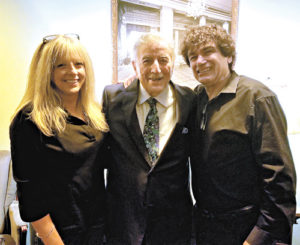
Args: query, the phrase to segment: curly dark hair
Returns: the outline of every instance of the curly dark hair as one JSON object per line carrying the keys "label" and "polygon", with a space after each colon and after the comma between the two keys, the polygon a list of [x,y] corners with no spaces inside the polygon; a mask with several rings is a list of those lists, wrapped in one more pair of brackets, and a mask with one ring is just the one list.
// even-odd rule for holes
{"label": "curly dark hair", "polygon": [[198,26],[193,26],[189,28],[186,32],[184,39],[181,45],[181,54],[184,58],[188,66],[190,66],[190,64],[188,56],[188,52],[191,48],[195,47],[199,47],[204,45],[212,41],[215,43],[224,57],[232,57],[232,61],[229,65],[229,68],[232,72],[236,57],[235,43],[231,36],[220,26],[212,24],[214,25]]}

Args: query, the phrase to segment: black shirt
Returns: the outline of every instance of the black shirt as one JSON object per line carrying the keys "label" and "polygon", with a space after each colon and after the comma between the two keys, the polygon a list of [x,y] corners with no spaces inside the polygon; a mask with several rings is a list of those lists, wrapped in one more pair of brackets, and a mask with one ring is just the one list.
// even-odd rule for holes
{"label": "black shirt", "polygon": [[[295,170],[288,142],[286,120],[283,112],[275,94],[261,83],[252,79],[237,75],[234,71],[229,83],[218,96],[209,101],[205,88],[200,85],[195,90],[198,95],[198,106],[195,126],[196,130],[194,147],[192,157],[193,191],[198,205],[207,210],[222,212],[227,212],[251,205],[257,206],[260,214],[257,224],[262,233],[268,233],[284,239],[290,231],[294,219],[295,209],[295,185],[296,181]],[[254,236],[259,236],[256,231]]]}
{"label": "black shirt", "polygon": [[14,177],[17,183],[17,187],[20,206],[20,211],[22,219],[29,222],[38,220],[49,213],[62,238],[65,234],[86,230],[94,226],[103,226],[105,201],[104,196],[104,178],[103,173],[104,159],[100,159],[105,156],[103,147],[104,133],[92,128],[87,124],[81,120],[73,116],[69,116],[65,130],[54,137],[48,137],[41,133],[35,124],[30,120],[25,112],[20,112],[15,118],[10,127],[11,147]]}

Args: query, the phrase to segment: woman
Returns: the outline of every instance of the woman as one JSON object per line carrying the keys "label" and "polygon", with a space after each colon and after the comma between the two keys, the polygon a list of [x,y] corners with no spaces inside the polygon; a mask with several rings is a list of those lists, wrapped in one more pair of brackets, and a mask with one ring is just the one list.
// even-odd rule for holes
{"label": "woman", "polygon": [[17,109],[10,127],[10,135],[14,177],[17,182],[21,216],[23,220],[31,222],[38,235],[45,244],[102,244],[104,220],[104,191],[103,166],[105,161],[105,153],[103,141],[108,128],[99,104],[95,102],[94,89],[94,77],[91,61],[86,51],[79,41],[79,36],[74,34],[46,36],[38,47],[33,57],[30,68],[26,92]]}

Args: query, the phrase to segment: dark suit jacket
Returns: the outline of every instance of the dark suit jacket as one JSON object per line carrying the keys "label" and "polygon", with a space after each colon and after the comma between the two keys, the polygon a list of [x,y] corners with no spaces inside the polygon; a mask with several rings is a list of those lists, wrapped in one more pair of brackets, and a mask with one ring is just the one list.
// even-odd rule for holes
{"label": "dark suit jacket", "polygon": [[189,165],[188,161],[189,151],[190,123],[189,119],[193,107],[195,96],[193,92],[188,88],[175,85],[171,82],[171,86],[173,86],[180,113],[178,122],[155,166],[151,167],[136,113],[136,104],[138,97],[139,81],[135,80],[128,88],[124,88],[123,84],[111,85],[104,88],[103,101],[103,107],[110,130],[110,136],[108,140],[113,158],[108,167],[107,191],[108,213],[108,238],[109,244],[133,245],[138,244],[152,244],[188,244],[191,231],[191,219],[192,203],[189,185]]}

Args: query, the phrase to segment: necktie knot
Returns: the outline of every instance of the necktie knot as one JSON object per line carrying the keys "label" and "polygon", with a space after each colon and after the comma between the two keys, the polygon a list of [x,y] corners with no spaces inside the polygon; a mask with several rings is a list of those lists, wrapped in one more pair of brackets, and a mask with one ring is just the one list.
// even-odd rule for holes
{"label": "necktie knot", "polygon": [[157,100],[155,98],[151,97],[147,100],[147,102],[150,106],[151,109],[156,106]]}

